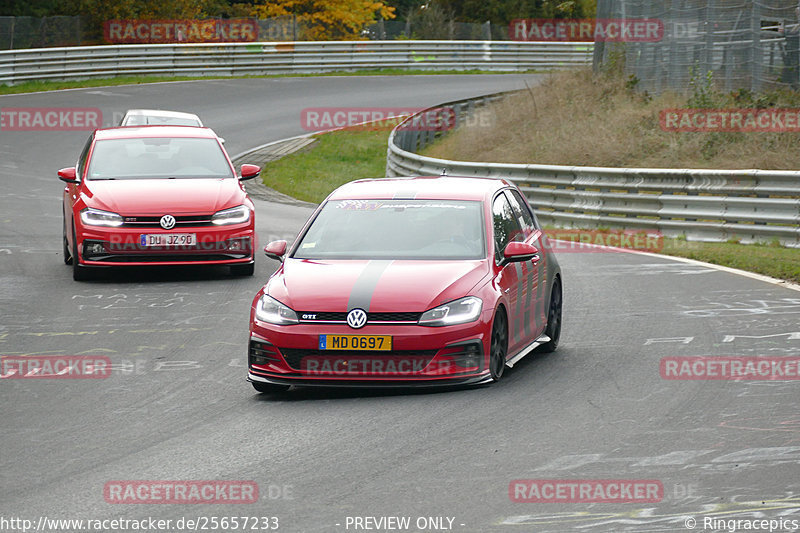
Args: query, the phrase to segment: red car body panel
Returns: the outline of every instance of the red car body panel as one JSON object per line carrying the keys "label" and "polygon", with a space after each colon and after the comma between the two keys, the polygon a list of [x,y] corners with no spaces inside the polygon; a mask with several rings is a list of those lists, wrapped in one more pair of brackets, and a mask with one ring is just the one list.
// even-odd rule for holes
{"label": "red car body panel", "polygon": [[[533,345],[545,332],[550,294],[548,281],[561,276],[558,264],[540,230],[527,236],[540,252],[536,264],[530,261],[499,264],[495,261],[492,209],[493,199],[515,186],[503,180],[467,178],[401,178],[352,182],[334,191],[325,202],[345,200],[465,200],[482,202],[487,242],[486,256],[479,260],[387,260],[369,286],[365,309],[370,318],[366,326],[356,330],[340,320],[353,306],[354,293],[363,300],[363,277],[373,260],[316,260],[293,258],[300,242],[325,203],[312,216],[287,254],[282,264],[253,300],[250,325],[249,381],[274,385],[373,386],[411,386],[486,382],[490,380],[489,361],[492,326],[500,309],[508,315],[508,361]],[[403,317],[405,322],[381,322],[380,314],[421,314],[426,311],[468,296],[479,297],[483,303],[479,319],[469,323],[434,327],[419,325],[414,318]],[[392,336],[392,352],[364,354],[320,349],[320,335]],[[265,293],[297,312],[300,324],[277,325],[259,320],[256,307]],[[387,372],[393,366],[385,361],[401,361],[405,358],[417,364],[417,357],[427,363],[408,372]],[[342,361],[348,368],[320,371],[319,361]],[[360,357],[378,359],[379,365],[371,367],[361,364]],[[315,367],[303,362],[309,359],[315,363]],[[474,348],[478,362],[472,358]]]}
{"label": "red car body panel", "polygon": [[[112,128],[94,131],[79,183],[67,183],[64,189],[63,208],[66,246],[78,254],[71,259],[83,267],[166,265],[251,265],[254,261],[255,231],[254,208],[221,142],[211,129],[190,127],[146,126],[138,127]],[[155,179],[90,180],[87,176],[96,143],[105,140],[151,138],[212,138],[220,147],[231,173],[231,178],[168,179],[169,173]],[[146,247],[139,245],[143,235],[166,235],[188,232],[197,236],[197,245]],[[79,213],[86,207],[120,214],[126,220],[122,226],[110,227],[84,224]],[[248,222],[215,226],[209,222],[214,212],[245,205],[251,213]],[[157,221],[163,214],[185,219],[169,230],[159,227]],[[91,242],[102,246],[102,251],[89,256],[85,251],[84,245]]]}

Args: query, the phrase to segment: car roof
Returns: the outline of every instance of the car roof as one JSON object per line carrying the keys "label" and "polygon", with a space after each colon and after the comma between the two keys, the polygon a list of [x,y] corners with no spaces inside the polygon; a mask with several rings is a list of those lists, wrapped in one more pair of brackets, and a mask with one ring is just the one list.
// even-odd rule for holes
{"label": "car roof", "polygon": [[203,128],[191,126],[126,126],[101,129],[96,130],[95,135],[95,140],[136,138],[175,137],[208,138],[218,139],[216,133],[209,128]]}
{"label": "car roof", "polygon": [[330,196],[330,200],[361,199],[394,199],[479,200],[490,199],[497,190],[513,185],[506,179],[451,176],[420,176],[414,177],[388,178],[360,180],[348,183],[335,190]]}
{"label": "car roof", "polygon": [[130,109],[126,112],[126,116],[131,115],[153,116],[164,117],[169,117],[200,120],[198,115],[190,113],[184,112],[166,110],[146,109]]}

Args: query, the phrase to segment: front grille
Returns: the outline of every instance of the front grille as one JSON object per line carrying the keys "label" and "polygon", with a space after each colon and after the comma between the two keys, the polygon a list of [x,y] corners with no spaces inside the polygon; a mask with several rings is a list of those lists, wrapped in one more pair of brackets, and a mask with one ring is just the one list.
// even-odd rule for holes
{"label": "front grille", "polygon": [[83,250],[83,258],[88,261],[100,261],[120,263],[182,261],[192,262],[211,261],[220,261],[250,258],[252,254],[249,238],[238,238],[220,242],[200,243],[194,245],[160,246],[145,247],[131,239],[126,240],[130,242],[112,242],[89,240],[84,241]]}
{"label": "front grille", "polygon": [[279,350],[290,367],[295,370],[302,370],[303,359],[308,358],[313,358],[321,361],[326,359],[335,360],[341,360],[356,359],[360,360],[369,359],[375,360],[404,358],[423,362],[423,368],[435,355],[437,350],[378,351],[346,351],[280,348]]}
{"label": "front grille", "polygon": [[138,262],[147,263],[170,262],[195,262],[218,261],[224,261],[238,259],[243,259],[248,254],[235,254],[208,254],[202,255],[192,254],[188,254],[136,255],[132,254],[128,255],[119,255],[93,256],[90,260],[117,263],[134,263]]}
{"label": "front grille", "polygon": [[[135,227],[139,228],[154,227],[161,228],[160,224],[161,216],[124,216],[123,227]],[[175,216],[176,222],[176,227],[181,226],[208,226],[212,224],[211,219],[212,215],[181,215]]]}
{"label": "front grille", "polygon": [[[367,323],[417,323],[422,313],[404,312],[385,312],[381,313],[368,313]],[[301,317],[301,322],[329,322],[346,323],[347,312],[301,312],[297,314]]]}

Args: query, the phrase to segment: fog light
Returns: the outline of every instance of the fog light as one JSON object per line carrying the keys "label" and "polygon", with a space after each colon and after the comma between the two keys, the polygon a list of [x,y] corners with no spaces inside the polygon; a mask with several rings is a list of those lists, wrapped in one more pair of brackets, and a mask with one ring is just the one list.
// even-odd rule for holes
{"label": "fog light", "polygon": [[105,252],[104,244],[102,242],[92,241],[86,240],[83,244],[83,255],[85,259],[90,260],[94,258],[94,256],[103,255]]}
{"label": "fog light", "polygon": [[242,249],[242,245],[241,241],[237,240],[236,240],[229,242],[229,250],[232,250],[237,251]]}
{"label": "fog light", "polygon": [[464,367],[475,367],[479,366],[479,360],[480,352],[476,344],[471,344],[466,347],[464,355],[462,360]]}
{"label": "fog light", "polygon": [[249,364],[263,366],[272,363],[280,363],[280,358],[276,348],[272,345],[267,343],[251,340],[249,347]]}

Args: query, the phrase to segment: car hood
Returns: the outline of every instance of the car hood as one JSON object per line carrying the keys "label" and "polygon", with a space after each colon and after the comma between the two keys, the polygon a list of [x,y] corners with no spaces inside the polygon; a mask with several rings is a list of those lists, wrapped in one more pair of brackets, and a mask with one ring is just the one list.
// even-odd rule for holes
{"label": "car hood", "polygon": [[93,180],[85,181],[83,195],[87,205],[95,208],[114,212],[124,215],[207,214],[244,203],[245,195],[237,179],[163,179]]}
{"label": "car hood", "polygon": [[371,312],[422,312],[446,302],[465,296],[489,273],[487,260],[463,261],[327,261],[291,259],[286,260],[267,286],[266,292],[298,312],[343,312],[355,307],[360,307]]}

